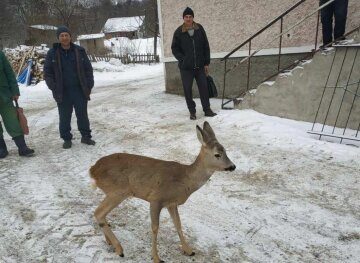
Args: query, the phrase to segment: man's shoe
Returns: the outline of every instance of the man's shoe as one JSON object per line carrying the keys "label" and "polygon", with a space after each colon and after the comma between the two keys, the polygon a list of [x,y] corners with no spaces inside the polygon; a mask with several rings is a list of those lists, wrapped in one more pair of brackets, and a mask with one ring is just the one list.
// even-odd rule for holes
{"label": "man's shoe", "polygon": [[72,141],[70,140],[65,140],[63,144],[63,148],[66,149],[68,149],[72,147]]}
{"label": "man's shoe", "polygon": [[211,109],[209,109],[205,111],[205,116],[208,117],[213,117],[217,115],[218,114],[214,113]]}
{"label": "man's shoe", "polygon": [[196,114],[194,113],[190,113],[190,120],[196,120]]}
{"label": "man's shoe", "polygon": [[35,152],[34,150],[27,147],[23,148],[22,148],[18,150],[19,156],[31,157],[34,156],[34,152]]}
{"label": "man's shoe", "polygon": [[88,137],[82,137],[81,139],[81,143],[83,143],[89,145],[95,145],[95,141]]}

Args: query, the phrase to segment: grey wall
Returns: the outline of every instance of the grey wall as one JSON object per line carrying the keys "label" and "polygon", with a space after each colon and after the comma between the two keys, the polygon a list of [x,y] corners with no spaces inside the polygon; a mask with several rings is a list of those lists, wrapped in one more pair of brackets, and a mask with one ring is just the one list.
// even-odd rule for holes
{"label": "grey wall", "polygon": [[[270,55],[265,56],[259,56],[251,58],[250,71],[250,88],[255,88],[266,78],[277,72],[278,62],[278,56]],[[247,62],[245,62],[226,75],[226,88],[225,97],[234,97],[246,91],[247,87],[247,75],[248,73]],[[165,62],[166,90],[167,93],[184,95],[179,70],[176,62]],[[210,66],[210,74],[213,78],[217,87],[219,96],[222,96],[223,88],[224,72],[225,68],[224,67],[225,63],[219,59],[212,59]],[[297,60],[309,54],[304,53],[300,54],[292,54],[282,55],[280,62],[281,68],[284,68],[290,65],[296,60]],[[240,61],[243,57],[238,58],[232,58],[227,61],[227,68],[230,69],[235,64]],[[194,98],[199,96],[196,83],[194,80],[193,89]]]}
{"label": "grey wall", "polygon": [[[193,0],[158,0],[161,33],[163,45],[163,57],[166,58],[172,57],[171,48],[171,42],[175,29],[183,23],[182,14],[183,10],[188,6],[194,10],[195,20],[204,26],[209,40],[212,53],[229,52],[281,14],[299,1],[297,0]],[[283,47],[294,47],[308,45],[314,42],[317,16],[316,13],[304,23],[290,31],[283,39]],[[285,30],[318,8],[319,4],[318,0],[305,1],[305,2],[284,18],[284,30]],[[279,33],[280,23],[277,23],[264,33],[252,41],[252,48],[271,48],[277,46],[277,42],[271,43],[264,46],[271,38]],[[350,30],[359,24],[360,20],[360,0],[349,0],[347,30]]]}

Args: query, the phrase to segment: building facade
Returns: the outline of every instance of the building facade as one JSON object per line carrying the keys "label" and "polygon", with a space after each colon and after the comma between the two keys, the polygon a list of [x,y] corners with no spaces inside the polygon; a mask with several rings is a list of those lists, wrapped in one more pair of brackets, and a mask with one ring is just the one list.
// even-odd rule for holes
{"label": "building facade", "polygon": [[[223,87],[224,65],[221,59],[235,48],[299,1],[289,0],[224,0],[220,1],[214,0],[158,0],[158,7],[163,50],[161,58],[165,65],[165,74],[166,92],[178,94],[183,94],[182,87],[176,59],[172,56],[171,45],[174,30],[183,23],[182,14],[184,9],[188,6],[194,10],[194,21],[202,24],[206,31],[211,50],[211,58],[210,73],[213,77],[218,87],[220,95]],[[311,52],[315,45],[316,28],[318,17],[316,10],[319,6],[319,0],[306,1],[283,18],[282,32],[288,31],[282,38],[282,55],[280,63],[282,69],[299,58]],[[281,23],[277,22],[262,34],[255,38],[251,44],[251,50],[265,49],[251,60],[250,83],[255,85],[270,73],[277,71],[279,38],[273,41],[280,32]],[[246,86],[247,65],[243,64],[227,75],[226,91],[230,93],[239,94]],[[347,31],[360,24],[360,0],[349,0]],[[249,54],[248,45],[232,55],[228,63],[229,69]],[[320,22],[317,46],[321,44],[322,35]],[[289,29],[309,15],[307,20],[289,31]],[[198,89],[193,89],[195,95]]]}

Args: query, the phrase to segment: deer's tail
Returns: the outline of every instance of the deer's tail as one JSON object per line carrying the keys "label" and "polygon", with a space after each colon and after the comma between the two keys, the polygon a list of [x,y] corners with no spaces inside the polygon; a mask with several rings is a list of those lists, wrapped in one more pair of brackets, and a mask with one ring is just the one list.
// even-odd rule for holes
{"label": "deer's tail", "polygon": [[92,166],[89,170],[89,174],[91,178],[91,186],[93,190],[94,188],[94,191],[97,187],[96,180],[94,174],[94,166]]}

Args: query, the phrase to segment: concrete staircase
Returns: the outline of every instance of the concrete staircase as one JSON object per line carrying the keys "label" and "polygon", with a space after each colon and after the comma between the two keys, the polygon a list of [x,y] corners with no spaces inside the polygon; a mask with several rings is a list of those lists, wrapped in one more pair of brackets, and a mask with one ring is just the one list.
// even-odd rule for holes
{"label": "concrete staircase", "polygon": [[[301,121],[314,122],[317,115],[316,122],[343,128],[347,124],[348,128],[358,130],[360,121],[360,97],[353,94],[360,93],[360,89],[357,84],[349,85],[348,84],[360,82],[360,44],[353,44],[360,42],[355,36],[354,42],[345,47],[334,47],[329,49],[325,52],[320,52],[316,53],[312,60],[306,61],[300,64],[290,72],[278,75],[274,82],[266,82],[258,86],[256,90],[250,90],[236,107],[239,109],[247,109],[249,108],[268,115],[277,116]],[[351,110],[350,118],[348,122],[346,117]],[[357,51],[359,51],[354,64],[354,59]],[[331,69],[332,61],[335,61]],[[344,91],[345,86],[348,91]],[[340,114],[339,110],[341,104]]]}

